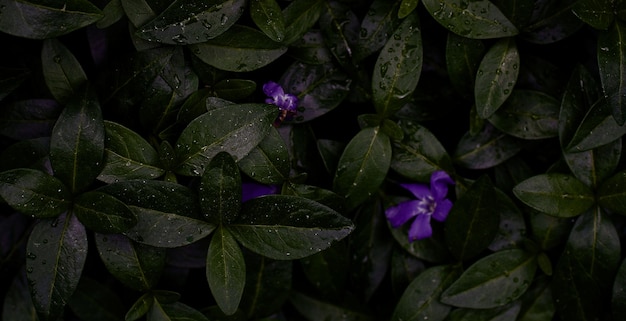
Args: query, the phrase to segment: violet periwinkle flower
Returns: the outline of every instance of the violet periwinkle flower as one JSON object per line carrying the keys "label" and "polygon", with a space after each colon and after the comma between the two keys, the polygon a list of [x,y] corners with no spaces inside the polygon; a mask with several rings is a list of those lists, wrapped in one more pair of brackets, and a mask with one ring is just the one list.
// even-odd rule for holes
{"label": "violet periwinkle flower", "polygon": [[242,202],[261,196],[266,195],[272,194],[276,194],[280,191],[277,185],[266,185],[258,183],[252,182],[242,182]]}
{"label": "violet periwinkle flower", "polygon": [[411,192],[415,197],[415,199],[403,202],[391,207],[387,208],[385,214],[392,227],[397,228],[409,221],[409,220],[414,219],[409,229],[408,236],[410,242],[427,238],[432,237],[432,228],[430,223],[431,217],[440,222],[445,220],[453,204],[447,197],[448,189],[448,185],[452,185],[455,183],[445,171],[436,171],[431,174],[430,181],[430,186],[418,183],[399,185]]}
{"label": "violet periwinkle flower", "polygon": [[275,105],[279,108],[280,112],[279,116],[275,124],[277,125],[287,118],[293,116],[296,112],[296,108],[298,104],[298,98],[294,95],[285,93],[282,87],[278,84],[271,81],[263,85],[263,91],[268,97],[265,101],[266,103]]}

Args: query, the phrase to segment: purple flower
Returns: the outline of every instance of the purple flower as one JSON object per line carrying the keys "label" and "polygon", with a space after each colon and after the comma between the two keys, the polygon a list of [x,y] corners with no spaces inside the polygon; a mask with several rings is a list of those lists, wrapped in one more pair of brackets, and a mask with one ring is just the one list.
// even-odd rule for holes
{"label": "purple flower", "polygon": [[453,204],[450,200],[446,198],[448,191],[448,185],[452,185],[455,183],[445,171],[436,171],[431,174],[430,185],[416,183],[414,184],[399,184],[404,188],[411,192],[416,199],[403,202],[388,208],[385,213],[386,217],[394,228],[399,227],[408,221],[414,218],[409,229],[408,237],[410,242],[427,238],[432,237],[432,229],[430,225],[431,216],[437,221],[442,222],[445,220]]}
{"label": "purple flower", "polygon": [[296,112],[296,108],[298,104],[298,98],[294,95],[290,94],[286,94],[283,89],[280,85],[271,81],[263,85],[263,90],[265,94],[269,97],[265,101],[266,103],[275,105],[279,108],[280,112],[279,116],[275,122],[275,126],[279,125],[283,121],[287,118],[293,116]]}
{"label": "purple flower", "polygon": [[252,182],[242,182],[242,202],[264,195],[275,194],[279,192],[278,185],[266,185],[258,183]]}

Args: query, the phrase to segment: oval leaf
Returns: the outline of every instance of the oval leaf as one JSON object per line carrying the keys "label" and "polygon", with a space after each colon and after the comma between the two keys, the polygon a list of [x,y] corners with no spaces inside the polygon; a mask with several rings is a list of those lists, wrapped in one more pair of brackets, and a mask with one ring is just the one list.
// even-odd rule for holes
{"label": "oval leaf", "polygon": [[560,104],[556,99],[542,92],[531,90],[514,90],[498,111],[491,115],[488,120],[498,129],[512,136],[524,139],[542,139],[554,137],[558,135],[558,127]]}
{"label": "oval leaf", "polygon": [[241,178],[237,165],[232,157],[227,152],[221,152],[212,158],[207,168],[203,173],[198,193],[199,193],[201,210],[205,220],[215,225],[230,224],[238,217],[242,200]]}
{"label": "oval leaf", "polygon": [[265,33],[272,41],[281,42],[285,37],[286,28],[285,25],[285,20],[280,7],[276,1],[277,0],[250,0],[250,11],[251,17],[259,29]]}
{"label": "oval leaf", "polygon": [[56,100],[62,103],[66,102],[70,97],[77,93],[77,92],[87,80],[87,78],[79,62],[75,57],[62,43],[55,39],[49,39],[44,41],[41,55],[44,78],[48,88]]}
{"label": "oval leaf", "polygon": [[15,169],[0,173],[0,196],[15,210],[28,215],[39,218],[48,218],[55,217],[68,210],[70,206],[71,194],[67,187],[59,180],[52,176],[37,170],[27,169]]}
{"label": "oval leaf", "polygon": [[626,215],[626,172],[622,171],[622,172],[617,173],[602,184],[598,190],[598,202],[602,207],[623,215]]}
{"label": "oval leaf", "polygon": [[[624,94],[626,90],[626,25],[619,18],[607,31],[599,32],[598,43],[597,56],[601,82],[604,95],[607,100],[614,119],[618,125],[624,125],[626,118],[626,98]],[[606,8],[610,8],[609,4]]]}
{"label": "oval leaf", "polygon": [[227,315],[231,315],[236,312],[240,302],[246,282],[246,268],[243,255],[239,246],[229,231],[225,227],[220,227],[213,235],[208,251],[206,269],[206,276],[212,294],[221,310]]}
{"label": "oval leaf", "polygon": [[239,161],[239,165],[242,171],[257,182],[264,184],[280,184],[286,180],[289,176],[290,168],[290,163],[289,152],[285,143],[277,130],[270,130],[269,134],[245,157]]}
{"label": "oval leaf", "polygon": [[373,0],[369,8],[368,12],[364,17],[361,23],[361,28],[359,34],[359,40],[356,44],[355,52],[354,56],[356,61],[360,61],[366,58],[372,54],[380,50],[388,41],[389,35],[393,33],[399,23],[397,9],[398,11],[399,1]]}
{"label": "oval leaf", "polygon": [[284,40],[284,44],[289,44],[301,38],[318,20],[324,8],[326,2],[323,0],[294,0],[284,9],[283,13],[285,21],[286,30],[286,36]]}
{"label": "oval leaf", "polygon": [[493,167],[516,155],[521,150],[521,146],[516,139],[499,131],[489,124],[485,124],[484,129],[473,137],[470,133],[465,134],[460,140],[453,156],[454,162],[466,168],[475,169],[483,169]]}
{"label": "oval leaf", "polygon": [[562,217],[570,217],[578,215],[591,207],[594,203],[594,195],[590,188],[570,175],[553,173],[551,174],[544,174],[535,176],[523,181],[514,187],[513,192],[517,198],[527,205],[537,210],[553,216]]}
{"label": "oval leaf", "polygon": [[78,219],[88,228],[99,233],[121,233],[133,227],[138,222],[130,209],[123,203],[114,197],[104,193],[95,191],[80,194],[74,201],[73,210]]}
{"label": "oval leaf", "polygon": [[448,33],[446,48],[446,65],[452,86],[467,99],[472,99],[474,94],[475,82],[478,68],[485,53],[485,46],[483,41],[459,36],[453,33]]}
{"label": "oval leaf", "polygon": [[583,1],[577,1],[572,9],[573,13],[580,19],[596,29],[600,29],[605,30],[609,28],[614,19],[615,14],[614,11],[615,10],[613,2],[610,0],[585,0]]}

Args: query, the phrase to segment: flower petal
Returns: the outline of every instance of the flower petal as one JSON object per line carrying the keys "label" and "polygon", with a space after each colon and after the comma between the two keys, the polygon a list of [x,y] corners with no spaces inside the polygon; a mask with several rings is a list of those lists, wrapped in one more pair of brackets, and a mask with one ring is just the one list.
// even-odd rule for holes
{"label": "flower petal", "polygon": [[430,223],[430,215],[422,214],[423,215],[418,215],[411,225],[408,234],[410,242],[423,239],[428,238],[432,236],[432,229]]}
{"label": "flower petal", "polygon": [[272,81],[269,82],[263,85],[263,92],[268,96],[272,97],[274,101],[275,101],[277,97],[284,94],[283,88],[277,83]]}
{"label": "flower petal", "polygon": [[438,202],[434,211],[431,216],[436,220],[440,222],[442,222],[447,218],[448,214],[454,204],[451,201],[447,199],[443,199]]}
{"label": "flower petal", "polygon": [[412,184],[400,184],[402,187],[410,191],[416,198],[421,199],[425,198],[429,196],[432,196],[430,188],[427,185],[423,184],[416,183]]}
{"label": "flower petal", "polygon": [[275,185],[266,185],[257,183],[249,182],[242,182],[242,203],[250,199],[265,195],[274,194],[278,193],[278,187]]}
{"label": "flower petal", "polygon": [[448,185],[454,185],[454,182],[450,176],[444,171],[436,171],[431,174],[430,183],[430,188],[432,195],[436,201],[438,201],[445,198],[448,192]]}
{"label": "flower petal", "polygon": [[413,200],[409,201],[403,202],[397,205],[390,207],[386,209],[385,214],[390,223],[392,227],[396,228],[407,222],[409,220],[417,215],[417,209],[418,201]]}

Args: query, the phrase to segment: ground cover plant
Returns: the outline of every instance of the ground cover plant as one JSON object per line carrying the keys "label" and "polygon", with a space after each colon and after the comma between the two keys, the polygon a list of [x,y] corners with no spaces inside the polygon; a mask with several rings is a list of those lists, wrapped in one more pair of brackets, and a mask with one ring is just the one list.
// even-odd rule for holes
{"label": "ground cover plant", "polygon": [[0,0],[0,290],[2,321],[123,320],[521,320],[622,320],[626,314],[626,266],[621,246],[625,239],[626,177],[622,138],[626,128],[626,5],[620,0],[421,0]]}

